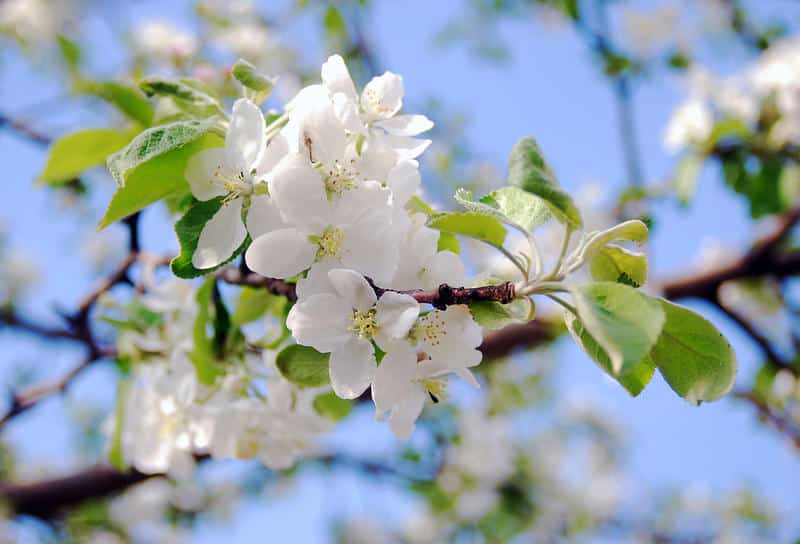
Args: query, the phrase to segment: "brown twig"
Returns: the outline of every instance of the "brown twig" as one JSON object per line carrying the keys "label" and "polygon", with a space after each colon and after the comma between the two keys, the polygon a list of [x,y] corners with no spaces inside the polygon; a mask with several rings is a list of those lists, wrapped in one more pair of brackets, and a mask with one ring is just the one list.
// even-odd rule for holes
{"label": "brown twig", "polygon": [[800,449],[800,426],[794,423],[789,416],[775,411],[769,405],[762,397],[751,391],[741,391],[733,394],[736,398],[750,402],[757,410],[762,420],[768,423],[785,436],[793,443],[796,448]]}

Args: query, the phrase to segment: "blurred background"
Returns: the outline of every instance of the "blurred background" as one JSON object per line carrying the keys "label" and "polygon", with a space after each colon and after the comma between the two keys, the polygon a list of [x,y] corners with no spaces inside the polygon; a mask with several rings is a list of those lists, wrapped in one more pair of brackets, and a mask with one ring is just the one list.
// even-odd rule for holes
{"label": "blurred background", "polygon": [[[800,384],[797,380],[797,260],[792,248],[800,164],[800,4],[792,0],[611,0],[269,1],[185,1],[0,0],[0,162],[4,176],[0,215],[0,294],[2,302],[0,385],[4,393],[0,492],[8,501],[0,535],[7,542],[562,542],[800,542]],[[279,109],[302,85],[319,78],[318,68],[332,52],[344,55],[359,85],[388,69],[404,76],[407,109],[434,119],[433,146],[422,156],[424,194],[445,209],[455,207],[450,195],[460,185],[481,193],[502,185],[508,152],[520,136],[533,135],[595,229],[622,218],[644,217],[652,223],[650,284],[654,294],[664,289],[715,323],[732,342],[740,363],[734,395],[695,408],[673,394],[659,376],[634,400],[563,336],[484,365],[481,392],[454,390],[447,402],[426,409],[425,422],[409,442],[397,442],[366,406],[357,406],[312,456],[290,471],[270,472],[255,461],[204,461],[189,480],[154,478],[57,509],[25,507],[14,485],[75,474],[107,458],[103,423],[113,411],[120,365],[101,360],[70,375],[85,348],[60,334],[67,317],[128,253],[126,225],[95,231],[115,184],[103,166],[60,180],[43,170],[50,142],[80,128],[122,126],[126,121],[103,82],[130,83],[147,74],[181,74],[201,79],[234,97],[229,68],[240,57],[280,80],[266,107]],[[177,248],[167,210],[146,209],[138,223],[139,244],[148,251],[170,254]],[[721,277],[710,289],[680,292],[680,279],[703,277],[741,263],[758,239],[777,233],[768,257],[738,276]],[[59,386],[23,411],[14,395],[51,382]],[[496,265],[492,257],[476,249],[468,253],[473,272]]]}

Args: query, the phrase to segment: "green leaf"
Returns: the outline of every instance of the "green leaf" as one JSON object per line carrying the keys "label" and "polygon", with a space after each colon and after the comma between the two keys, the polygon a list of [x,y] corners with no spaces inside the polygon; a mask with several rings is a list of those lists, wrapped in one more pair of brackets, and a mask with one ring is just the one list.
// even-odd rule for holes
{"label": "green leaf", "polygon": [[704,148],[709,152],[713,150],[718,144],[725,140],[732,139],[744,139],[748,138],[750,134],[750,130],[746,123],[740,119],[731,117],[722,119],[716,122],[712,130],[704,144]]}
{"label": "green leaf", "polygon": [[655,300],[642,294],[632,287],[617,283],[599,282],[585,285],[572,291],[578,317],[586,330],[607,354],[614,375],[626,373],[628,368],[639,364],[648,354],[658,338],[665,319],[661,305]]}
{"label": "green leaf", "polygon": [[313,400],[313,406],[318,414],[333,421],[339,421],[347,417],[353,409],[353,402],[339,397],[333,392],[327,392],[316,396]]}
{"label": "green leaf", "polygon": [[611,244],[600,250],[589,262],[592,278],[597,281],[608,281],[622,283],[638,288],[647,281],[648,266],[646,254],[636,252]]}
{"label": "green leaf", "polygon": [[128,131],[122,131],[114,129],[90,129],[76,132],[66,135],[54,141],[49,150],[48,158],[43,172],[39,175],[39,180],[52,185],[62,184],[75,178],[88,169],[104,164],[108,156],[122,149],[131,141],[133,134]]}
{"label": "green leaf", "polygon": [[568,329],[578,345],[582,348],[599,367],[615,379],[633,396],[637,396],[646,386],[650,381],[656,367],[648,355],[636,363],[629,363],[623,366],[619,371],[615,371],[606,352],[589,333],[578,318],[567,312],[564,317]]}
{"label": "green leaf", "polygon": [[259,319],[269,312],[274,315],[281,316],[287,301],[285,297],[277,296],[272,294],[265,289],[244,286],[241,290],[239,298],[232,319],[233,324],[238,326],[255,321]]}
{"label": "green leaf", "polygon": [[311,347],[294,344],[285,348],[277,355],[276,364],[282,375],[289,381],[301,387],[317,387],[329,384],[329,354],[322,354]]}
{"label": "green leaf", "polygon": [[688,204],[694,196],[698,184],[699,176],[703,163],[703,156],[697,153],[689,152],[682,157],[676,169],[673,181],[674,188],[679,199],[682,204]]}
{"label": "green leaf", "polygon": [[431,207],[425,202],[417,196],[412,196],[408,203],[406,205],[406,209],[413,213],[422,213],[427,216],[431,217],[439,213]]}
{"label": "green leaf", "polygon": [[199,383],[212,386],[219,374],[216,359],[216,349],[214,337],[209,337],[208,332],[209,326],[214,326],[215,317],[212,311],[214,304],[212,298],[216,279],[212,277],[207,279],[197,291],[196,298],[198,310],[193,329],[193,349],[188,356],[195,367]]}
{"label": "green leaf", "polygon": [[101,229],[175,192],[188,190],[188,184],[184,176],[187,162],[193,154],[207,148],[222,145],[222,139],[215,135],[207,133],[216,125],[214,118],[201,121],[182,121],[149,129],[141,133],[124,149],[109,157],[107,164],[119,187],[98,227]]}
{"label": "green leaf", "polygon": [[533,319],[535,311],[535,307],[533,301],[528,298],[518,298],[507,304],[503,304],[491,301],[482,301],[473,303],[469,305],[469,309],[473,317],[478,324],[485,328],[494,330],[501,329],[511,324],[518,323],[524,323]]}
{"label": "green leaf", "polygon": [[440,231],[437,246],[437,251],[450,251],[456,254],[460,254],[460,245],[457,237],[450,233],[446,232]]}
{"label": "green leaf", "polygon": [[80,48],[77,43],[62,34],[58,34],[56,37],[61,56],[71,74],[76,74],[80,64],[82,56]]}
{"label": "green leaf", "polygon": [[121,112],[129,118],[137,122],[144,127],[151,127],[154,115],[154,109],[150,103],[140,90],[133,86],[121,83],[110,81],[106,82],[93,83],[88,83],[85,92],[98,96],[115,107]]}
{"label": "green leaf", "polygon": [[219,210],[223,204],[223,197],[217,197],[206,201],[195,201],[186,213],[175,225],[175,230],[180,246],[180,252],[170,263],[171,270],[176,276],[187,279],[193,278],[204,275],[223,266],[241,254],[250,242],[249,236],[229,258],[214,267],[206,269],[196,269],[192,263],[192,258],[196,250],[202,230],[206,224]]}
{"label": "green leaf", "polygon": [[501,247],[505,240],[507,232],[500,221],[493,217],[476,212],[452,212],[437,214],[429,219],[427,225],[432,228],[442,231],[469,237],[485,242],[496,247]]}
{"label": "green leaf", "polygon": [[152,77],[140,81],[139,86],[148,97],[159,96],[171,98],[180,109],[199,117],[211,116],[222,111],[222,106],[219,101],[208,92],[201,83],[186,79],[172,80],[156,77]]}
{"label": "green leaf", "polygon": [[543,199],[549,207],[551,212],[561,221],[570,225],[574,228],[579,228],[583,225],[579,211],[568,194],[561,190],[551,168],[544,158],[537,142],[533,137],[524,137],[516,143],[512,149],[509,160],[509,172],[508,179],[509,185],[520,188]]}
{"label": "green leaf", "polygon": [[341,13],[335,5],[331,4],[326,11],[323,20],[324,27],[330,40],[336,44],[345,44],[348,40],[348,32],[345,20]]}
{"label": "green leaf", "polygon": [[114,428],[111,440],[111,445],[108,454],[109,463],[121,472],[126,470],[125,460],[122,449],[122,438],[125,414],[125,408],[130,387],[129,381],[125,379],[120,379],[117,385],[117,389],[114,414]]}
{"label": "green leaf", "polygon": [[629,220],[603,231],[594,231],[587,234],[583,246],[582,252],[583,259],[590,259],[604,248],[608,243],[616,241],[630,241],[641,244],[648,239],[648,229],[644,222],[637,220]]}
{"label": "green leaf", "polygon": [[651,299],[661,304],[666,318],[661,334],[651,352],[651,358],[669,385],[678,395],[695,404],[705,401],[714,401],[728,393],[734,385],[737,365],[734,351],[722,334],[705,318],[686,308],[661,299]]}
{"label": "green leaf", "polygon": [[260,73],[254,65],[240,58],[234,65],[232,71],[233,76],[246,90],[250,91],[248,94],[250,99],[257,104],[263,102],[271,93],[274,86],[274,81],[270,78]]}
{"label": "green leaf", "polygon": [[489,194],[477,201],[473,201],[472,193],[462,188],[457,189],[454,197],[463,207],[469,211],[494,217],[504,222],[512,225],[526,232],[530,232],[548,220],[551,216],[547,204],[540,198],[516,187],[505,187]]}

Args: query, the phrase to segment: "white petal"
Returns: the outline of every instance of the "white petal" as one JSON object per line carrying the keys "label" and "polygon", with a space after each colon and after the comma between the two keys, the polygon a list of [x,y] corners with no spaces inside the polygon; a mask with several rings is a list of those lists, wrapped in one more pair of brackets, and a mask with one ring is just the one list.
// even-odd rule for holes
{"label": "white petal", "polygon": [[303,119],[301,136],[306,152],[314,161],[326,165],[332,165],[343,157],[347,143],[347,139],[343,122],[337,117],[332,101],[321,104],[315,104]]}
{"label": "white petal", "polygon": [[465,273],[463,261],[459,256],[450,251],[441,251],[432,256],[426,265],[425,283],[424,288],[431,289],[445,283],[451,286],[460,286],[464,285],[465,279]]}
{"label": "white petal", "polygon": [[254,239],[266,233],[283,228],[287,226],[283,221],[280,213],[270,197],[266,195],[256,195],[251,198],[250,206],[247,213],[246,222],[247,229],[252,239]]}
{"label": "white petal", "polygon": [[471,385],[476,388],[480,388],[480,385],[474,375],[469,369],[465,368],[459,368],[454,371],[456,375],[457,375],[466,381]]}
{"label": "white petal", "polygon": [[228,165],[237,172],[243,172],[249,174],[250,170],[256,166],[266,146],[265,121],[261,110],[254,104],[246,99],[239,99],[234,103],[225,145],[226,156]]}
{"label": "white petal", "polygon": [[413,396],[418,385],[414,383],[417,367],[417,357],[415,351],[407,344],[399,344],[385,355],[376,371],[372,387],[372,395],[376,408],[376,412],[378,416],[393,408],[408,397]]}
{"label": "white petal", "polygon": [[393,116],[401,109],[404,90],[402,77],[389,71],[379,76],[374,77],[365,87],[362,93],[361,104],[364,109],[368,114],[377,118],[385,119]]}
{"label": "white petal", "polygon": [[322,66],[321,71],[321,76],[323,83],[327,88],[330,94],[343,93],[350,101],[357,101],[357,96],[355,87],[346,65],[343,59],[340,55],[331,55]]}
{"label": "white petal", "polygon": [[276,166],[285,156],[289,154],[289,144],[286,136],[282,133],[277,133],[270,141],[260,158],[258,164],[255,165],[257,179],[263,179],[264,176],[273,170]]}
{"label": "white petal", "polygon": [[379,126],[391,134],[399,136],[414,136],[427,131],[434,127],[434,123],[424,115],[398,115],[391,118],[376,122],[374,126]]}
{"label": "white petal", "polygon": [[414,159],[424,152],[431,145],[431,140],[427,139],[422,139],[411,137],[391,135],[387,134],[380,137],[382,145],[390,148],[395,152],[399,159]]}
{"label": "white petal", "polygon": [[385,335],[389,339],[398,339],[405,338],[411,328],[415,323],[419,315],[420,308],[418,302],[412,297],[408,295],[389,291],[384,293],[376,304],[376,319],[381,335]]}
{"label": "white petal", "polygon": [[242,199],[238,198],[224,204],[204,226],[201,232],[195,252],[192,257],[192,263],[195,268],[202,269],[212,268],[228,260],[245,240],[247,232],[241,220]]}
{"label": "white petal", "polygon": [[418,166],[418,162],[414,160],[400,160],[388,174],[388,184],[393,196],[393,204],[396,206],[404,206],[408,201],[417,191],[421,184],[421,179]]}
{"label": "white petal", "polygon": [[248,249],[245,256],[247,265],[254,271],[266,277],[283,278],[290,278],[306,269],[313,263],[316,256],[317,247],[308,240],[308,236],[293,228],[286,228],[264,234],[255,239]]}
{"label": "white petal", "polygon": [[351,132],[367,135],[367,128],[362,121],[359,113],[358,104],[346,96],[342,93],[337,93],[332,96],[332,101],[335,115],[342,123],[344,128]]}
{"label": "white petal", "polygon": [[224,196],[227,192],[222,185],[221,176],[228,174],[225,164],[225,151],[223,147],[214,147],[197,152],[188,160],[185,172],[185,176],[189,184],[193,196],[199,200],[206,201],[219,196]]}
{"label": "white petal", "polygon": [[305,299],[316,294],[327,293],[335,294],[336,292],[328,277],[328,273],[331,269],[340,267],[338,262],[331,260],[323,260],[314,263],[309,270],[306,277],[298,280],[296,286],[296,293],[299,300]]}
{"label": "white petal", "polygon": [[294,305],[287,316],[286,324],[299,344],[313,347],[322,353],[331,352],[342,347],[352,338],[348,328],[352,318],[352,310],[344,300],[334,294],[319,294],[311,297]]}
{"label": "white petal", "polygon": [[415,423],[422,412],[425,402],[426,395],[420,386],[416,391],[414,395],[408,398],[399,404],[393,409],[389,419],[389,424],[390,428],[396,437],[401,440],[407,440],[415,430]]}
{"label": "white petal", "polygon": [[373,289],[363,276],[354,270],[340,268],[331,270],[327,275],[336,292],[349,303],[351,307],[360,311],[366,311],[370,309],[375,305],[377,298]]}
{"label": "white petal", "polygon": [[341,398],[353,399],[359,396],[370,386],[376,370],[376,362],[372,345],[366,340],[352,338],[344,346],[331,353],[329,365],[331,384],[335,393]]}
{"label": "white petal", "polygon": [[330,207],[328,202],[324,184],[317,170],[312,167],[307,158],[300,154],[292,154],[283,159],[273,171],[269,186],[271,196],[287,221],[312,232],[320,231],[329,224],[328,218]]}

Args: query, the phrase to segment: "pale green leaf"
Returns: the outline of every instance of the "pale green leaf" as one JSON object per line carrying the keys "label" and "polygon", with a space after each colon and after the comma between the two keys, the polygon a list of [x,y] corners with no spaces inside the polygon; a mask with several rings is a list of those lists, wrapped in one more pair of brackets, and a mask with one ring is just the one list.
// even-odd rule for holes
{"label": "pale green leaf", "polygon": [[615,375],[624,372],[626,367],[639,364],[648,354],[658,338],[664,323],[664,313],[658,301],[644,295],[632,287],[618,283],[598,282],[585,285],[572,291],[574,301],[578,316],[586,330],[607,354]]}
{"label": "pale green leaf", "polygon": [[122,449],[122,439],[125,415],[125,409],[127,402],[130,385],[127,379],[121,378],[118,383],[115,402],[114,419],[114,426],[113,433],[111,437],[110,446],[108,453],[108,459],[110,464],[119,471],[123,472],[126,468],[124,456]]}
{"label": "pale green leaf", "polygon": [[648,237],[648,229],[644,222],[637,220],[629,220],[602,231],[593,231],[587,234],[584,239],[582,254],[584,259],[590,259],[605,247],[608,243],[616,241],[630,241],[640,244],[646,241]]}
{"label": "pale green leaf", "polygon": [[681,203],[686,204],[693,198],[696,191],[700,173],[703,163],[703,156],[697,153],[689,152],[683,156],[677,165],[673,180],[674,189]]}
{"label": "pale green leaf", "polygon": [[151,104],[139,89],[130,85],[112,81],[104,82],[85,82],[83,91],[101,98],[112,105],[129,118],[135,121],[145,128],[152,125],[154,114],[154,110]]}
{"label": "pale green leaf", "polygon": [[274,86],[274,81],[270,78],[260,73],[254,65],[240,58],[234,65],[232,69],[232,75],[246,90],[249,97],[254,103],[261,103],[269,96]]}
{"label": "pale green leaf", "polygon": [[633,251],[611,244],[601,249],[589,262],[592,278],[597,281],[609,281],[626,284],[635,287],[641,287],[647,280],[648,266],[646,254]]}
{"label": "pale green leaf", "polygon": [[651,380],[655,367],[648,355],[638,362],[625,364],[619,371],[615,371],[608,355],[588,332],[579,319],[569,312],[565,312],[565,322],[569,331],[576,342],[590,357],[599,367],[616,380],[633,396],[637,396]]}
{"label": "pale green leaf", "polygon": [[561,189],[551,168],[544,158],[537,142],[533,137],[524,137],[517,142],[512,149],[509,159],[509,170],[508,179],[509,185],[517,187],[541,198],[549,207],[551,212],[561,221],[568,224],[574,228],[582,227],[582,220],[580,214],[571,197]]}
{"label": "pale green leaf", "polygon": [[651,353],[652,359],[671,388],[680,396],[695,404],[705,401],[714,401],[728,393],[734,385],[737,365],[735,353],[729,343],[713,324],[693,311],[662,299],[651,299],[661,304],[666,320],[661,333]]}
{"label": "pale green leaf", "polygon": [[441,231],[470,237],[487,243],[496,247],[501,247],[506,239],[507,231],[499,220],[493,217],[474,212],[449,212],[435,215],[428,220],[428,226]]}
{"label": "pale green leaf", "polygon": [[180,109],[199,117],[210,116],[222,111],[222,104],[199,82],[188,79],[171,80],[157,77],[152,77],[143,80],[139,83],[140,87],[148,97],[158,96],[171,98]]}
{"label": "pale green leaf", "polygon": [[313,406],[318,414],[333,421],[340,421],[349,415],[353,407],[353,401],[340,398],[333,392],[328,392],[317,395],[313,400]]}
{"label": "pale green leaf", "polygon": [[285,348],[277,355],[276,364],[281,374],[290,382],[301,387],[317,387],[329,384],[329,354],[322,354],[311,347],[294,344]]}
{"label": "pale green leaf", "polygon": [[450,251],[456,254],[460,254],[460,245],[457,237],[450,233],[446,232],[440,231],[437,246],[437,251]]}
{"label": "pale green leaf", "polygon": [[201,121],[183,121],[149,129],[141,133],[124,149],[108,158],[108,167],[119,186],[98,228],[102,229],[112,223],[140,210],[148,205],[176,192],[188,190],[188,183],[185,178],[184,174],[188,160],[195,153],[210,147],[223,145],[222,138],[208,132],[214,125],[214,119]]}
{"label": "pale green leaf", "polygon": [[288,300],[284,297],[274,295],[265,289],[244,286],[241,290],[239,298],[234,312],[232,318],[232,323],[236,326],[238,326],[258,320],[266,314],[270,313],[277,316],[281,316]]}
{"label": "pale green leaf", "polygon": [[213,385],[219,373],[217,366],[214,339],[208,335],[209,326],[213,324],[214,316],[212,311],[213,305],[212,298],[215,278],[208,278],[197,291],[196,298],[198,310],[193,329],[193,350],[189,354],[189,358],[195,367],[198,381],[205,385]]}
{"label": "pale green leaf", "polygon": [[88,169],[104,164],[108,156],[118,151],[131,141],[133,136],[132,132],[113,129],[90,129],[72,133],[56,139],[50,147],[46,164],[44,170],[39,176],[39,180],[52,185],[62,184],[75,178]]}
{"label": "pale green leaf", "polygon": [[469,305],[469,309],[473,317],[478,324],[485,328],[494,330],[501,329],[511,324],[528,322],[535,317],[535,307],[533,301],[528,298],[518,298],[507,304],[503,304],[492,301],[482,301],[473,303]]}
{"label": "pale green leaf", "polygon": [[478,201],[474,201],[471,192],[459,187],[453,198],[463,207],[469,211],[494,217],[525,232],[531,232],[537,227],[547,221],[551,216],[547,204],[540,198],[516,187],[506,187],[495,191],[485,196]]}

